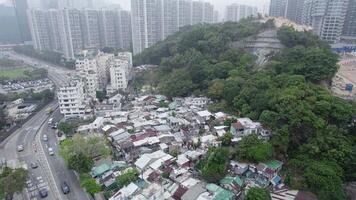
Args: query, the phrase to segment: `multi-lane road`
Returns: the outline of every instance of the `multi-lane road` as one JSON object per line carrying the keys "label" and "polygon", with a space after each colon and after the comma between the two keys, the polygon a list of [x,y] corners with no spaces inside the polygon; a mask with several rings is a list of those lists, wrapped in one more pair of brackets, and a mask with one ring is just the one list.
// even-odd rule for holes
{"label": "multi-lane road", "polygon": [[[9,165],[17,166],[22,165],[27,166],[29,171],[29,186],[23,194],[23,199],[39,199],[38,190],[44,188],[48,189],[48,197],[45,199],[56,200],[86,200],[91,198],[82,190],[76,176],[73,171],[67,168],[63,160],[59,155],[58,151],[59,143],[55,131],[48,122],[49,118],[53,118],[53,123],[59,121],[61,118],[56,100],[55,100],[37,113],[19,129],[15,131],[12,135],[0,144],[0,155],[6,159]],[[9,54],[11,58],[24,61],[27,64],[47,69],[50,77],[57,87],[67,82],[72,71],[55,66],[49,64],[41,61],[11,52]],[[65,181],[70,186],[71,192],[65,196],[61,190],[61,184]],[[24,145],[24,150],[20,152],[17,151],[17,145]],[[54,151],[54,155],[49,155],[48,150],[50,146]],[[30,167],[33,162],[37,163],[38,167],[34,169]],[[47,113],[48,108],[52,108],[54,112],[50,114]],[[43,141],[43,135],[47,135],[48,141]]]}

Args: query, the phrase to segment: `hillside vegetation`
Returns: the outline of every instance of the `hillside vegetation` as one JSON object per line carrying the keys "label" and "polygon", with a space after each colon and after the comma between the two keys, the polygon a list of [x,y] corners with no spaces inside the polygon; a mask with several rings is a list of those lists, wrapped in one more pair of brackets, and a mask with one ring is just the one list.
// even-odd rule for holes
{"label": "hillside vegetation", "polygon": [[142,82],[146,81],[150,84],[157,87],[160,92],[168,96],[184,96],[192,94],[203,94],[208,96],[216,102],[209,108],[214,111],[223,110],[239,116],[249,117],[260,122],[273,131],[274,135],[269,143],[273,146],[273,156],[284,161],[287,165],[285,182],[293,188],[310,190],[316,193],[321,200],[328,199],[346,199],[345,193],[342,188],[342,183],[346,181],[356,181],[356,130],[352,120],[356,113],[356,104],[331,95],[327,89],[319,85],[320,82],[329,82],[338,69],[337,62],[339,57],[331,51],[329,46],[310,33],[306,32],[298,32],[286,26],[278,30],[278,37],[287,48],[271,59],[268,65],[262,71],[251,71],[256,57],[243,49],[234,49],[230,47],[230,43],[255,34],[271,26],[271,21],[264,24],[246,20],[239,23],[228,23],[212,25],[200,25],[187,28],[146,50],[141,54],[135,57],[136,64],[157,64],[161,66],[154,72],[154,76],[158,80],[153,80],[144,75],[138,77],[137,81]]}

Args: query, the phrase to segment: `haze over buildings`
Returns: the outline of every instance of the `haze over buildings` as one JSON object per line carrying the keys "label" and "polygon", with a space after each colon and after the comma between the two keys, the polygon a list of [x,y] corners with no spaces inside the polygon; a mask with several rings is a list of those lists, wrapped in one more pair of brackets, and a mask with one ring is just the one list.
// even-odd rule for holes
{"label": "haze over buildings", "polygon": [[348,42],[356,40],[356,0],[271,0],[270,9],[270,16],[279,16],[287,18],[298,23],[309,25],[313,27],[313,32],[318,35],[324,40],[330,43],[334,43],[342,41]]}

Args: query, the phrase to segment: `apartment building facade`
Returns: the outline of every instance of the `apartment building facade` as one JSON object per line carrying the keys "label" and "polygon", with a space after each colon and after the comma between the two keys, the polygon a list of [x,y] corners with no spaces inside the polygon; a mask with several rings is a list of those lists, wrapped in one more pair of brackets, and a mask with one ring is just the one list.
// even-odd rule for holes
{"label": "apartment building facade", "polygon": [[225,15],[226,14],[225,20],[228,21],[236,21],[236,22],[244,18],[253,17],[253,16],[257,16],[258,12],[258,11],[257,7],[250,6],[241,4],[231,4],[226,7]]}
{"label": "apartment building facade", "polygon": [[40,50],[50,50],[60,52],[67,58],[75,58],[75,54],[79,53],[84,49],[97,49],[105,47],[112,47],[120,49],[125,49],[129,50],[131,47],[131,19],[130,12],[119,9],[104,10],[88,9],[79,10],[70,8],[71,9],[56,9],[42,10],[36,9],[28,10],[29,23],[31,32],[31,36],[34,44],[34,48]]}
{"label": "apartment building facade", "polygon": [[77,79],[66,85],[59,88],[57,94],[59,106],[61,114],[63,114],[65,118],[71,118],[80,117],[80,118],[85,116],[87,111],[86,106],[84,102],[85,94],[84,96],[83,82],[79,79]]}
{"label": "apartment building facade", "polygon": [[182,27],[188,25],[192,25],[200,23],[214,23],[214,8],[212,4],[201,1],[177,0],[132,0],[131,5],[132,40],[133,50],[134,55],[139,53],[145,49],[164,39],[168,36],[178,31]]}
{"label": "apartment building facade", "polygon": [[122,52],[117,55],[110,63],[110,79],[111,83],[109,87],[111,91],[124,90],[127,88],[129,80],[131,79],[132,63],[132,53],[128,52]]}

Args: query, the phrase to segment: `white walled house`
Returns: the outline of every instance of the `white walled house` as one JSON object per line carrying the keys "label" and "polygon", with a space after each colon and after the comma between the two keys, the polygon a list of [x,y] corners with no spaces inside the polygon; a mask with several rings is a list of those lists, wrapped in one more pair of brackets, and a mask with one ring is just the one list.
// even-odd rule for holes
{"label": "white walled house", "polygon": [[57,93],[60,111],[64,116],[66,118],[80,117],[84,117],[86,115],[85,94],[84,96],[83,83],[79,80],[75,80],[66,85],[59,88]]}
{"label": "white walled house", "polygon": [[127,88],[129,79],[130,79],[130,73],[132,66],[132,54],[128,52],[124,53],[120,53],[116,56],[114,60],[111,61],[110,66],[110,75],[111,85],[108,87],[111,87],[111,90],[124,90]]}

